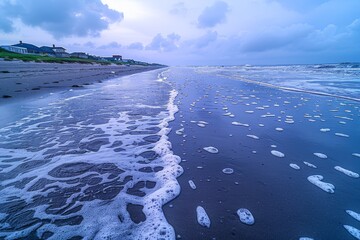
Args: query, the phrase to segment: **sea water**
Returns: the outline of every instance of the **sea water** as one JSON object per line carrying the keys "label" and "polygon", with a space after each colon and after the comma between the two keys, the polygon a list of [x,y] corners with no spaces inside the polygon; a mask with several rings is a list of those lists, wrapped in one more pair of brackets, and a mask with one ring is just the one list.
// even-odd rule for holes
{"label": "sea water", "polygon": [[[359,152],[360,140],[360,70],[358,64],[331,64],[329,65],[253,66],[172,68],[165,74],[179,92],[177,103],[180,117],[171,123],[175,129],[182,129],[182,135],[170,134],[174,152],[187,160],[181,163],[186,172],[178,180],[183,187],[181,194],[173,200],[171,209],[165,207],[167,219],[183,239],[297,239],[305,237],[315,239],[354,239],[360,226],[358,221],[347,214],[346,209],[359,213],[360,183],[357,177],[360,172]],[[254,225],[246,226],[235,217],[239,208],[250,209],[256,220]],[[188,224],[195,223],[198,206],[203,206],[212,222],[208,229],[200,224]],[[189,179],[196,183],[196,191],[192,190],[188,185]],[[203,129],[195,124],[202,120],[208,123]],[[224,174],[223,169],[232,169],[232,174]]]}
{"label": "sea water", "polygon": [[[355,177],[360,173],[360,125],[360,73],[359,65],[346,63],[321,65],[206,67],[171,68],[115,79],[80,90],[59,92],[44,97],[1,106],[0,131],[0,239],[173,239],[177,236],[205,239],[239,239],[271,239],[273,235],[283,239],[298,239],[307,236],[312,239],[350,239],[359,235],[360,223],[350,213],[359,213],[359,179]],[[255,224],[246,227],[236,215],[239,208],[250,209],[256,218]],[[185,179],[180,193],[179,177],[183,172],[179,156],[187,157],[181,162],[189,178]],[[180,214],[165,215],[163,208],[172,200],[170,210]],[[188,190],[191,197],[186,197],[184,206],[180,204]]]}
{"label": "sea water", "polygon": [[2,114],[0,121],[0,239],[175,239],[174,230],[167,222],[162,211],[162,206],[180,193],[180,187],[176,179],[183,171],[179,164],[181,158],[173,154],[167,135],[170,130],[169,125],[178,109],[174,103],[177,91],[164,81],[160,70],[115,79],[88,87],[82,90],[57,92],[38,99],[29,99],[0,107]]}

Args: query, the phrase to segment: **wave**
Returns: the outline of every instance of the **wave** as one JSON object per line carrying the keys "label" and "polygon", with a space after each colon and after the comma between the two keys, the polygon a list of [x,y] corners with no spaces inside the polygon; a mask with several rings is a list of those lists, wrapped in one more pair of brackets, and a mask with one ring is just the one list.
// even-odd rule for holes
{"label": "wave", "polygon": [[[178,110],[174,102],[177,95],[175,90],[168,91],[166,104],[161,103],[163,98],[158,99],[159,104],[149,106],[149,99],[154,100],[155,93],[170,88],[164,83],[151,79],[146,81],[146,86],[140,80],[143,75],[134,75],[137,81],[128,81],[138,85],[124,90],[122,85],[117,87],[116,80],[111,87],[106,87],[70,92],[59,96],[57,100],[49,103],[45,98],[46,106],[27,106],[35,108],[28,116],[0,129],[0,238],[9,239],[29,238],[34,239],[68,239],[72,238],[97,239],[175,239],[174,229],[166,220],[161,207],[181,192],[176,178],[182,174],[183,170],[179,164],[181,158],[173,154],[167,134],[171,131],[168,123],[173,121]],[[154,95],[144,99],[142,91],[145,86],[149,87],[148,91]],[[127,94],[133,94],[134,98],[129,100]],[[132,100],[131,108],[125,104]]]}

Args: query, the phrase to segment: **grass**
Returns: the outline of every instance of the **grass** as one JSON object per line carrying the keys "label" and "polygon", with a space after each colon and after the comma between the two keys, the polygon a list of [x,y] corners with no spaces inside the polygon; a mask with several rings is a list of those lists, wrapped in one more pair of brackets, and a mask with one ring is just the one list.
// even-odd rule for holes
{"label": "grass", "polygon": [[57,63],[76,63],[87,64],[91,64],[95,63],[103,65],[110,65],[111,63],[112,62],[88,59],[74,58],[58,58],[54,57],[37,55],[27,54],[20,54],[12,52],[10,52],[0,48],[0,58],[2,58],[6,61],[19,60],[21,60],[25,62],[29,62],[31,61],[36,62]]}

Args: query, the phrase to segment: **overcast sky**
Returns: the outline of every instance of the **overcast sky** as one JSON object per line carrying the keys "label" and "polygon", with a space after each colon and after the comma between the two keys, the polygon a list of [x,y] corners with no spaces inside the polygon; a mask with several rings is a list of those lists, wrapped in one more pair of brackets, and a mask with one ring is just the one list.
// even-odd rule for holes
{"label": "overcast sky", "polygon": [[67,48],[68,52],[82,51],[97,55],[106,56],[119,53],[125,58],[131,58],[151,62],[156,62],[172,65],[216,65],[261,64],[322,63],[353,61],[360,62],[360,0],[208,0],[187,0],[183,1],[169,0],[0,0],[0,45],[16,44],[20,40],[40,46],[55,44]]}

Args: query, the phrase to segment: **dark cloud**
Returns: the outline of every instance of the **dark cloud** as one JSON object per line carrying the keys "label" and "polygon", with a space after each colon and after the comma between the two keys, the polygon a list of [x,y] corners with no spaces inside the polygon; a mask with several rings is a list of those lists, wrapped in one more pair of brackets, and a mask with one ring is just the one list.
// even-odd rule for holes
{"label": "dark cloud", "polygon": [[1,0],[0,21],[0,30],[9,32],[13,30],[12,21],[15,19],[19,19],[25,24],[34,27],[39,27],[58,38],[69,36],[98,36],[102,30],[108,29],[109,24],[123,19],[123,13],[111,9],[99,0],[31,0],[21,1]]}
{"label": "dark cloud", "polygon": [[163,37],[160,33],[155,36],[150,44],[146,46],[146,50],[154,50],[164,52],[162,51],[166,52],[175,50],[178,48],[177,44],[181,37],[180,36],[180,35],[174,33],[170,34],[165,37]]}
{"label": "dark cloud", "polygon": [[114,41],[112,42],[111,42],[105,45],[100,46],[99,49],[108,49],[121,48],[122,46],[122,45]]}
{"label": "dark cloud", "polygon": [[139,50],[143,50],[144,48],[143,44],[139,42],[133,42],[135,43],[131,43],[128,47],[128,49]]}
{"label": "dark cloud", "polygon": [[171,14],[176,15],[182,15],[182,16],[186,15],[187,11],[187,9],[184,3],[185,2],[180,2],[175,4],[174,3],[173,7],[170,11]]}
{"label": "dark cloud", "polygon": [[205,8],[198,18],[198,27],[201,28],[210,28],[215,26],[218,24],[225,22],[227,12],[229,11],[227,3],[222,1],[216,1],[212,6],[208,7]]}

